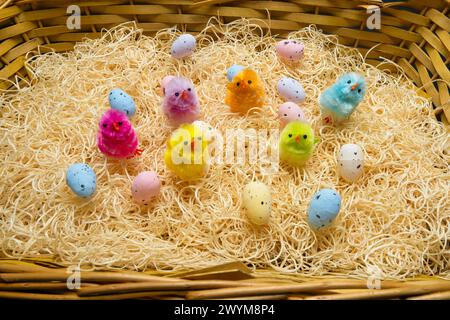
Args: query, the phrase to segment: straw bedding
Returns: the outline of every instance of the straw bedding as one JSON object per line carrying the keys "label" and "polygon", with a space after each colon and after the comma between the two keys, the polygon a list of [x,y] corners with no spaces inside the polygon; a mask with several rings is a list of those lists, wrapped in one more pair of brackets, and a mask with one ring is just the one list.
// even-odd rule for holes
{"label": "straw bedding", "polygon": [[[360,277],[373,275],[398,279],[419,274],[449,276],[450,251],[449,136],[442,125],[433,118],[431,104],[423,98],[403,75],[391,76],[363,63],[363,58],[356,51],[339,46],[335,37],[325,35],[312,26],[292,33],[289,38],[302,41],[306,47],[304,60],[299,65],[287,65],[277,59],[274,47],[276,39],[249,21],[242,20],[228,25],[213,22],[197,37],[198,47],[193,56],[185,61],[176,61],[170,57],[170,45],[179,33],[173,29],[163,30],[153,37],[145,36],[132,25],[123,25],[108,31],[99,39],[78,43],[73,52],[65,54],[46,53],[28,61],[29,68],[37,80],[32,84],[1,95],[0,190],[0,239],[2,255],[15,258],[49,256],[66,265],[81,265],[94,268],[113,268],[175,270],[212,266],[223,262],[240,260],[255,268],[271,268],[283,272],[297,272],[305,275],[344,274]],[[172,130],[162,114],[159,82],[167,74],[181,75],[193,79],[200,99],[203,119],[222,132],[230,128],[278,129],[277,108],[282,102],[275,89],[278,79],[285,75],[299,79],[308,96],[303,106],[320,141],[309,163],[302,169],[282,165],[274,174],[264,174],[260,166],[252,164],[214,164],[206,177],[194,184],[178,181],[166,168],[163,161],[165,142]],[[117,86],[133,96],[139,109],[132,122],[138,133],[143,155],[126,161],[106,159],[96,147],[97,124],[101,114],[108,109],[107,94]],[[324,125],[319,115],[318,94],[341,74],[350,70],[365,74],[368,87],[366,97],[348,122],[339,127]],[[224,102],[226,81],[225,70],[234,63],[250,66],[259,73],[266,86],[266,108],[248,117],[231,114]],[[310,196],[320,188],[336,188],[343,198],[343,205],[337,221],[329,228],[315,234],[306,223],[306,211]],[[241,192],[244,185],[253,180],[263,181],[271,187],[273,199],[272,217],[267,227],[255,227],[248,222],[241,206]],[[349,184],[338,178],[336,171],[336,152],[343,143],[357,143],[364,149],[366,158],[364,176],[355,183]],[[98,177],[97,193],[89,201],[76,198],[65,185],[65,169],[74,162],[86,162],[92,166]],[[163,181],[162,194],[148,206],[140,206],[132,202],[130,187],[133,177],[143,170],[156,170]]]}

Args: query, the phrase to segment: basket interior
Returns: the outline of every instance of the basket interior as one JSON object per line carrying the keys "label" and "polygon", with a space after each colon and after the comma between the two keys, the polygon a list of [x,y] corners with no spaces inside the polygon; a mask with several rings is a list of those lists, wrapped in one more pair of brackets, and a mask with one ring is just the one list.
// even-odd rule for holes
{"label": "basket interior", "polygon": [[[222,22],[228,22],[242,17],[257,19],[263,28],[270,28],[273,34],[283,35],[311,24],[315,24],[327,33],[337,34],[341,44],[357,47],[369,63],[392,72],[392,65],[383,64],[383,59],[388,59],[398,64],[410,78],[434,104],[436,117],[447,125],[450,118],[449,86],[450,82],[449,61],[450,53],[450,20],[448,16],[448,0],[411,0],[402,2],[375,0],[366,1],[336,0],[254,1],[205,0],[201,1],[179,0],[143,0],[133,1],[121,0],[86,2],[76,1],[6,0],[1,6],[0,13],[0,80],[0,89],[6,89],[29,76],[24,66],[27,53],[48,50],[59,52],[71,50],[76,42],[88,37],[93,38],[100,36],[101,30],[128,21],[136,21],[138,27],[143,29],[145,33],[154,33],[161,29],[176,26],[183,31],[196,32],[201,31],[211,17],[218,16]],[[72,30],[67,27],[68,16],[77,13],[68,7],[75,4],[80,8],[81,28]],[[369,10],[381,10],[380,29],[369,30],[367,21],[374,11]]]}

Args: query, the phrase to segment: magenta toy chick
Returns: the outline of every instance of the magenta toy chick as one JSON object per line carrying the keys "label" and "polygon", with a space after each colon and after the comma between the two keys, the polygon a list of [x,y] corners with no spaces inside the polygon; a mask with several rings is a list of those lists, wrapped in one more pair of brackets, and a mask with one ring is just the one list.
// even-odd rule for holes
{"label": "magenta toy chick", "polygon": [[181,77],[175,77],[169,81],[165,87],[165,93],[162,107],[164,113],[173,125],[178,125],[184,123],[190,123],[197,120],[200,112],[198,98],[192,81]]}
{"label": "magenta toy chick", "polygon": [[99,129],[97,137],[98,147],[100,151],[109,157],[116,158],[129,158],[140,154],[142,150],[138,149],[138,141],[137,136],[128,118],[124,112],[115,109],[111,109],[104,113],[99,123]]}

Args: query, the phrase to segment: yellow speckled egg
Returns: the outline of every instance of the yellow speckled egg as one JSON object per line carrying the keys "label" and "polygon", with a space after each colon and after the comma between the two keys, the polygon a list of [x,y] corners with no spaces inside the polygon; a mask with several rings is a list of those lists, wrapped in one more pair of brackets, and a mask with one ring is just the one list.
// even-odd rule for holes
{"label": "yellow speckled egg", "polygon": [[270,190],[268,186],[263,183],[259,182],[251,182],[245,186],[243,193],[243,205],[246,210],[248,219],[253,223],[257,225],[262,225],[267,224],[270,217],[272,203],[272,199]]}

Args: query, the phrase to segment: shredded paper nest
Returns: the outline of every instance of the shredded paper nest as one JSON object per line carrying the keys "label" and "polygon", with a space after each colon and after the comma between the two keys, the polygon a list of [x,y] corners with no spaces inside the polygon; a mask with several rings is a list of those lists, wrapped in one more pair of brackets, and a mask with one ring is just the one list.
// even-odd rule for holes
{"label": "shredded paper nest", "polygon": [[[46,53],[29,60],[27,66],[36,79],[32,84],[1,94],[0,187],[0,233],[1,255],[14,258],[50,256],[64,265],[80,265],[101,268],[180,270],[212,266],[229,261],[242,261],[253,267],[312,276],[333,274],[362,277],[375,273],[380,277],[399,279],[421,274],[449,277],[450,247],[449,136],[442,124],[435,120],[430,102],[418,95],[412,84],[401,74],[392,76],[364,63],[357,51],[338,45],[335,37],[325,35],[313,26],[290,34],[289,38],[301,41],[305,46],[305,58],[297,65],[285,64],[277,58],[274,48],[277,39],[246,19],[226,25],[213,21],[197,37],[197,48],[192,57],[181,61],[170,57],[170,45],[180,32],[173,29],[162,30],[155,37],[145,36],[130,23],[105,32],[101,38],[78,43],[73,51],[66,54]],[[294,168],[284,165],[270,175],[255,164],[213,164],[207,176],[195,183],[182,182],[169,172],[163,161],[165,143],[172,130],[161,110],[160,80],[167,75],[180,75],[193,80],[200,99],[201,118],[223,133],[227,129],[278,129],[277,110],[282,101],[276,90],[277,81],[283,76],[294,77],[304,86],[307,97],[303,107],[320,141],[306,167]],[[97,150],[96,137],[100,117],[109,107],[107,98],[110,90],[117,87],[123,89],[133,97],[137,105],[137,112],[132,121],[138,135],[142,155],[129,160],[109,160]],[[319,116],[318,95],[343,73],[351,71],[362,72],[367,82],[366,96],[349,121],[339,127],[325,125]],[[227,68],[236,63],[254,68],[263,80],[266,92],[266,108],[247,117],[231,113],[224,103]],[[337,219],[329,228],[314,233],[307,223],[307,206],[312,195],[321,188],[335,188],[342,197],[342,207]],[[263,181],[272,189],[273,208],[269,225],[261,227],[253,226],[246,218],[241,199],[243,186],[251,181]],[[364,176],[351,185],[338,178],[336,170],[336,154],[342,144],[358,143],[365,152]],[[90,200],[77,198],[65,184],[65,170],[74,162],[86,162],[96,171],[98,181],[97,192]],[[131,199],[131,181],[140,171],[155,170],[163,181],[161,195],[147,206],[138,206]]]}

